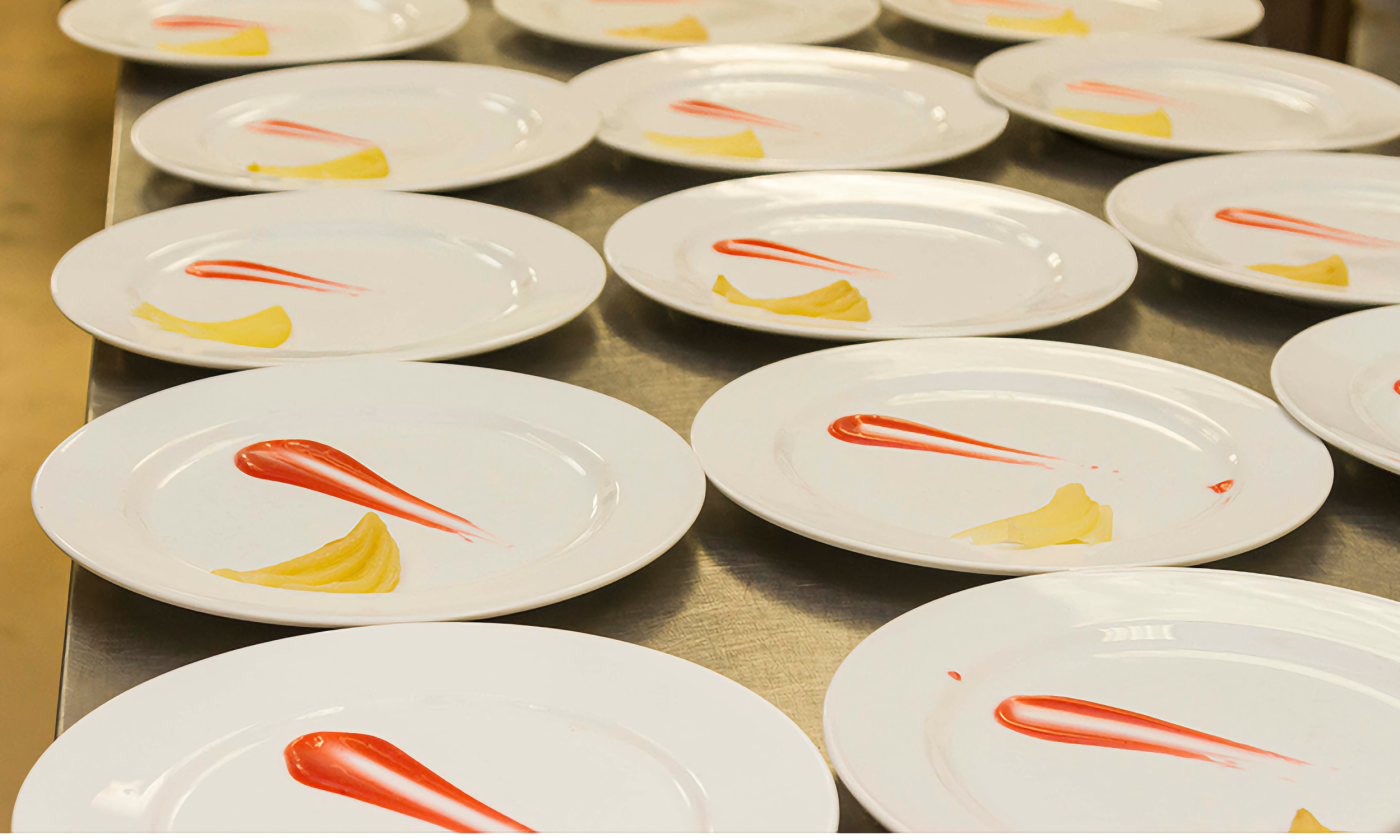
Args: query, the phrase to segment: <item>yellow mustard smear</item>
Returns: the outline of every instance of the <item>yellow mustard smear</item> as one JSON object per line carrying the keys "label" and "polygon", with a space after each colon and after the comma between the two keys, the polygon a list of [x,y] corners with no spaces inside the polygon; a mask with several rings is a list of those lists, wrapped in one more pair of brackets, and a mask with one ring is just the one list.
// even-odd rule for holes
{"label": "yellow mustard smear", "polygon": [[1172,134],[1172,126],[1170,118],[1163,108],[1148,114],[1129,115],[1075,108],[1055,108],[1053,113],[1061,118],[1087,125],[1118,131],[1133,133],[1162,138],[1170,138]]}
{"label": "yellow mustard smear", "polygon": [[1058,16],[1040,18],[1030,17],[991,15],[987,18],[987,24],[998,28],[1042,34],[1084,36],[1090,33],[1091,27],[1087,22],[1076,16],[1071,8]]}
{"label": "yellow mustard smear", "polygon": [[712,290],[734,304],[754,307],[781,314],[849,321],[869,321],[871,316],[867,300],[845,279],[804,295],[771,299],[755,299],[741,293],[721,274]]}
{"label": "yellow mustard smear", "polygon": [[688,137],[649,132],[645,134],[646,139],[658,145],[677,149],[695,154],[753,158],[764,158],[765,152],[758,137],[750,129],[736,134],[716,137]]}
{"label": "yellow mustard smear", "polygon": [[1289,833],[1345,833],[1332,830],[1325,827],[1306,809],[1299,809],[1296,814],[1289,829]]}
{"label": "yellow mustard smear", "polygon": [[160,329],[186,335],[196,339],[269,349],[277,347],[286,341],[292,330],[291,320],[281,306],[274,306],[243,318],[218,322],[199,322],[179,318],[163,311],[148,302],[144,302],[131,311],[134,316],[153,322]]}
{"label": "yellow mustard smear", "polygon": [[1334,286],[1349,286],[1349,273],[1345,263],[1337,254],[1320,261],[1300,266],[1273,264],[1260,264],[1248,266],[1252,270],[1294,280]]}
{"label": "yellow mustard smear", "polygon": [[1051,545],[1071,543],[1098,544],[1112,540],[1113,513],[1111,507],[1092,502],[1082,484],[1074,483],[1059,488],[1049,503],[1036,511],[982,525],[953,535],[953,539],[972,538],[974,546],[1001,543],[1016,543],[1025,548],[1037,548]]}
{"label": "yellow mustard smear", "polygon": [[177,53],[218,56],[257,56],[266,55],[271,51],[266,32],[262,27],[255,26],[244,29],[229,37],[180,44],[162,43],[158,45],[160,50]]}
{"label": "yellow mustard smear", "polygon": [[389,165],[382,151],[377,147],[370,147],[354,153],[322,163],[297,166],[269,166],[253,163],[247,167],[252,172],[286,178],[303,178],[332,180],[375,179],[387,177],[390,173]]}
{"label": "yellow mustard smear", "polygon": [[400,555],[399,548],[381,519],[375,513],[367,513],[349,534],[301,557],[261,569],[244,572],[227,569],[214,570],[213,574],[239,582],[275,588],[343,594],[367,594],[393,592],[400,578]]}
{"label": "yellow mustard smear", "polygon": [[616,28],[605,30],[608,34],[620,37],[655,41],[678,42],[704,42],[709,40],[709,34],[703,23],[694,15],[688,15],[673,24]]}

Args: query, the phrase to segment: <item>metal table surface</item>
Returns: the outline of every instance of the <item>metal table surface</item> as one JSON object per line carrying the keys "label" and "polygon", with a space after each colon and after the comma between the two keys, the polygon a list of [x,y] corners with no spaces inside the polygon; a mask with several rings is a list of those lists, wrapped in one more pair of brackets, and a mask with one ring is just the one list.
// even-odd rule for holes
{"label": "metal table surface", "polygon": [[[995,578],[902,565],[846,552],[798,537],[747,513],[711,487],[698,521],[680,543],[645,569],[589,595],[499,620],[589,632],[659,649],[704,665],[755,690],[792,717],[820,746],[823,693],[839,662],[869,633],[913,607]],[[702,402],[732,379],[771,362],[834,345],[748,331],[676,313],[640,295],[612,275],[599,301],[573,322],[543,337],[461,362],[549,377],[614,396],[651,413],[685,436]],[[1294,333],[1340,313],[1191,277],[1144,256],[1136,282],[1126,295],[1098,313],[1030,337],[1120,349],[1190,365],[1272,396],[1268,368],[1275,353]],[[57,722],[60,732],[113,696],[159,674],[217,653],[306,631],[218,618],[159,603],[110,584],[74,565]],[[1285,538],[1213,566],[1317,581],[1400,599],[1400,478],[1332,449],[1337,471],[1333,494],[1315,517]],[[536,214],[574,231],[600,250],[608,227],[625,212],[650,199],[724,177],[630,158],[595,144],[570,160],[527,177],[455,194]],[[1013,117],[1004,136],[980,153],[923,171],[1005,185],[1051,197],[1102,217],[1105,195],[1117,182],[1155,162],[1108,151]],[[117,99],[108,224],[179,204],[220,197],[223,193],[153,170],[131,148],[128,129],[136,117],[166,97],[222,76],[126,64]],[[550,42],[517,29],[476,0],[468,26],[449,42],[414,53],[411,58],[497,64],[565,80],[616,55]],[[146,359],[99,342],[94,344],[87,415],[92,418],[147,394],[216,372]],[[966,73],[996,46],[930,30],[886,12],[876,26],[838,46],[918,59]],[[879,827],[842,788],[842,829],[871,830]]]}

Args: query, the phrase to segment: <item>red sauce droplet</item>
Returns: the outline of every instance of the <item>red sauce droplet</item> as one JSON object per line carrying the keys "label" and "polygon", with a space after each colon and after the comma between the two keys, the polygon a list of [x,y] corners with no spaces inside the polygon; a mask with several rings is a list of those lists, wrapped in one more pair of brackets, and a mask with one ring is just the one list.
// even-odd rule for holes
{"label": "red sauce droplet", "polygon": [[1227,492],[1234,486],[1234,480],[1227,480],[1218,484],[1210,486],[1211,490],[1218,494],[1223,494]]}
{"label": "red sauce droplet", "polygon": [[1397,394],[1400,394],[1400,381],[1397,381],[1394,386],[1394,390],[1395,390]]}
{"label": "red sauce droplet", "polygon": [[[712,246],[715,251],[727,255],[775,261],[844,274],[852,274],[858,272],[870,272],[884,274],[878,270],[840,261],[765,240],[757,239],[730,239],[717,242]],[[765,249],[775,253],[766,253]]]}
{"label": "red sauce droplet", "polygon": [[[1055,457],[1001,446],[973,439],[909,421],[877,415],[851,415],[837,419],[829,427],[829,434],[845,442],[871,446],[917,450],[1020,465],[1038,466],[1049,469],[1049,465],[1041,462],[1007,457],[991,453],[953,447],[936,441],[943,440],[1003,452],[1059,461]],[[908,435],[917,435],[935,440],[919,440]]]}
{"label": "red sauce droplet", "polygon": [[948,671],[947,673],[950,677],[956,681],[961,681],[962,677],[959,672],[955,671]]}
{"label": "red sauce droplet", "polygon": [[318,732],[305,735],[291,742],[283,751],[288,771],[295,780],[307,786],[355,799],[457,832],[504,832],[533,833],[531,829],[485,805],[454,786],[389,742],[373,736],[354,733]]}
{"label": "red sauce droplet", "polygon": [[1214,214],[1218,220],[1236,224],[1286,232],[1362,247],[1391,248],[1400,244],[1395,242],[1322,225],[1308,221],[1262,210],[1241,208],[1225,208]]}
{"label": "red sauce droplet", "polygon": [[795,126],[779,121],[714,103],[700,100],[685,100],[671,103],[670,109],[686,114],[723,119],[766,127],[794,130]]}
{"label": "red sauce droplet", "polygon": [[1233,768],[1239,768],[1239,761],[1258,758],[1277,759],[1296,764],[1307,764],[1302,761],[1221,738],[1140,714],[1088,701],[1052,696],[1013,696],[1003,701],[996,709],[995,716],[1000,724],[1019,733],[1040,739],[1064,743],[1157,753],[1210,762]]}
{"label": "red sauce droplet", "polygon": [[[264,283],[320,292],[344,293],[356,296],[360,292],[368,292],[366,288],[325,280],[252,262],[237,260],[199,260],[191,263],[183,270],[190,276],[211,279],[230,279]],[[292,282],[282,277],[306,281],[321,286]],[[255,271],[274,275],[270,277],[249,273]],[[223,269],[239,269],[229,271]]]}
{"label": "red sauce droplet", "polygon": [[468,520],[423,501],[392,484],[343,452],[321,443],[307,440],[260,441],[235,453],[234,461],[239,470],[252,477],[301,487],[358,504],[376,511],[460,536],[471,543],[473,537],[490,539],[490,535]]}

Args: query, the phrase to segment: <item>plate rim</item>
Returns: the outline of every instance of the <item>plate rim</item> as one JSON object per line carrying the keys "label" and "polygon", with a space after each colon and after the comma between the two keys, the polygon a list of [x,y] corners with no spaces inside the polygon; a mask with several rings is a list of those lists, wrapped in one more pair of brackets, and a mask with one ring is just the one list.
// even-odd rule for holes
{"label": "plate rim", "polygon": [[600,296],[606,283],[607,265],[595,248],[575,233],[548,219],[488,203],[440,195],[366,188],[352,193],[367,200],[391,202],[426,200],[450,201],[467,204],[485,212],[525,218],[551,226],[572,237],[597,257],[598,265],[578,270],[577,275],[596,274],[596,280],[586,285],[597,287],[580,307],[571,307],[562,314],[532,327],[486,342],[478,342],[467,347],[426,354],[402,351],[345,354],[287,360],[265,359],[239,359],[232,355],[195,354],[149,346],[139,341],[121,337],[77,319],[65,306],[59,291],[60,273],[74,254],[96,240],[110,238],[126,224],[148,218],[161,218],[197,207],[203,208],[223,202],[253,200],[312,201],[325,199],[331,194],[318,190],[298,190],[243,194],[165,208],[118,222],[84,239],[64,254],[51,272],[49,290],[56,307],[69,322],[94,338],[141,356],[208,369],[233,371],[296,364],[317,364],[356,360],[439,361],[469,358],[522,343],[556,330],[584,314]]}
{"label": "plate rim", "polygon": [[[1327,480],[1319,498],[1301,506],[1309,509],[1306,515],[1284,528],[1276,529],[1214,549],[1165,561],[1126,563],[1100,567],[1041,566],[1029,567],[998,563],[976,563],[936,557],[875,545],[830,532],[820,527],[808,525],[745,496],[706,469],[706,478],[727,498],[760,518],[797,535],[862,555],[921,567],[978,574],[1017,577],[1037,577],[1054,573],[1194,566],[1226,559],[1263,546],[1286,536],[1310,521],[1327,501],[1335,484],[1335,466],[1325,447],[1316,437],[1309,437],[1319,448],[1318,466],[1325,467]],[[945,342],[1012,343],[1016,346],[1066,347],[1108,357],[1130,357],[1150,364],[1207,378],[1255,401],[1261,401],[1278,407],[1286,419],[1292,421],[1292,416],[1276,402],[1256,391],[1212,373],[1171,361],[1115,349],[1047,340],[997,337],[953,337],[943,338],[905,339],[896,341]],[[737,378],[716,392],[701,408],[692,424],[690,437],[692,446],[703,467],[707,463],[701,446],[697,445],[695,431],[708,406],[729,386],[745,378],[794,359],[862,349],[865,345],[847,345],[794,356],[766,365]],[[1308,431],[1299,423],[1300,431]]]}
{"label": "plate rim", "polygon": [[1002,137],[1009,123],[1010,113],[1005,106],[987,99],[974,79],[956,71],[919,60],[830,46],[803,44],[740,44],[721,43],[692,45],[622,57],[590,68],[573,77],[567,84],[583,98],[582,87],[599,77],[619,72],[618,67],[627,62],[639,64],[648,60],[667,63],[684,51],[691,54],[723,51],[808,53],[817,61],[824,56],[836,62],[855,61],[867,66],[877,61],[889,68],[918,74],[942,86],[967,85],[966,91],[988,107],[999,111],[998,119],[988,123],[987,131],[961,145],[947,148],[939,146],[918,154],[911,153],[866,162],[842,161],[832,164],[796,161],[781,165],[769,164],[767,158],[753,159],[692,155],[607,136],[609,113],[595,102],[601,118],[595,140],[604,147],[642,159],[695,170],[751,175],[805,172],[876,171],[902,171],[936,165],[968,156],[989,146]]}
{"label": "plate rim", "polygon": [[45,536],[74,562],[95,575],[125,589],[163,603],[224,618],[291,627],[343,628],[438,622],[470,622],[514,614],[562,602],[598,590],[639,571],[681,542],[697,520],[707,495],[704,470],[686,439],[658,418],[619,399],[583,387],[535,375],[462,365],[374,360],[324,364],[348,367],[403,365],[472,371],[466,377],[485,371],[488,376],[531,380],[533,387],[577,389],[624,410],[677,437],[676,459],[678,466],[684,459],[693,470],[687,504],[677,506],[677,525],[635,559],[585,581],[490,608],[466,612],[456,609],[408,614],[352,615],[335,613],[315,614],[239,602],[182,591],[147,578],[114,572],[104,562],[88,556],[54,530],[40,503],[40,487],[55,460],[65,457],[66,449],[107,417],[135,412],[147,400],[184,389],[218,387],[211,381],[226,376],[273,375],[279,371],[296,371],[309,375],[322,365],[290,365],[247,370],[185,382],[125,404],[93,419],[65,438],[43,461],[30,484],[30,505],[34,516]]}
{"label": "plate rim", "polygon": [[[907,0],[881,0],[884,7],[918,24],[983,40],[1010,44],[1072,38],[1075,36],[1023,33],[1014,30],[1004,30],[977,24],[964,24],[957,20],[935,19],[913,9]],[[1209,30],[1207,34],[1197,33],[1185,36],[1213,40],[1232,39],[1252,32],[1263,22],[1266,12],[1260,0],[1245,0],[1252,3],[1254,11],[1252,22],[1245,26],[1236,26],[1226,29]],[[1113,32],[1106,35],[1120,35],[1133,33]],[[1176,34],[1170,31],[1162,34]]]}
{"label": "plate rim", "polygon": [[58,15],[58,25],[63,34],[75,42],[94,50],[138,62],[159,66],[212,69],[219,68],[283,68],[375,58],[403,54],[446,40],[462,29],[470,20],[470,6],[465,0],[428,0],[452,9],[460,5],[461,9],[448,24],[415,37],[356,51],[331,51],[322,56],[313,56],[288,62],[269,56],[211,56],[163,52],[159,50],[125,46],[89,36],[74,27],[71,18],[77,14],[75,8],[83,4],[94,5],[107,0],[73,0],[61,8]]}
{"label": "plate rim", "polygon": [[1131,148],[1144,154],[1193,155],[1277,151],[1281,152],[1334,151],[1370,148],[1400,137],[1400,117],[1389,129],[1349,138],[1277,145],[1258,145],[1245,148],[1223,146],[1218,143],[1188,143],[1172,138],[1163,138],[1097,127],[1059,117],[1041,106],[1028,104],[995,89],[986,79],[988,68],[1012,59],[1007,56],[1014,51],[1051,50],[1074,48],[1087,51],[1081,58],[1091,60],[1100,56],[1086,50],[1094,46],[1109,46],[1131,42],[1149,43],[1177,42],[1177,46],[1189,46],[1241,54],[1242,50],[1254,55],[1262,53],[1295,64],[1294,72],[1302,65],[1331,67],[1352,78],[1375,87],[1389,85],[1396,108],[1400,110],[1400,86],[1359,68],[1317,57],[1267,47],[1194,37],[1130,35],[1099,35],[1083,41],[1068,41],[1064,39],[1044,39],[1018,44],[995,52],[978,62],[974,70],[974,78],[983,94],[1013,113],[1027,120],[1064,133],[1121,148]]}
{"label": "plate rim", "polygon": [[839,176],[935,179],[941,182],[956,182],[996,191],[1009,192],[1065,208],[1097,224],[1108,224],[1092,214],[1071,205],[1034,193],[993,183],[915,172],[893,172],[877,170],[823,170],[817,171],[773,173],[700,185],[664,195],[636,207],[617,219],[609,228],[604,239],[603,256],[610,269],[631,288],[659,304],[694,317],[743,329],[751,329],[759,332],[816,339],[856,342],[909,339],[967,337],[1000,337],[1047,329],[1080,319],[1108,307],[1124,295],[1136,280],[1141,265],[1129,241],[1124,254],[1131,260],[1132,271],[1108,290],[1107,296],[1086,306],[1071,310],[1067,316],[1035,321],[1024,327],[986,329],[977,327],[960,330],[932,327],[877,330],[855,330],[823,325],[747,319],[718,309],[705,309],[651,287],[638,278],[632,277],[614,256],[615,251],[614,232],[626,219],[653,204],[702,191],[734,186],[762,179]]}
{"label": "plate rim", "polygon": [[[829,735],[833,731],[831,710],[828,702],[841,670],[865,643],[894,625],[913,619],[915,613],[930,613],[943,601],[977,593],[984,598],[987,587],[1016,585],[1033,586],[1033,582],[1049,578],[1063,580],[1071,576],[1098,576],[1175,575],[1180,580],[1202,580],[1207,576],[1222,580],[1231,579],[1244,582],[1281,582],[1284,587],[1296,586],[1310,592],[1325,590],[1396,612],[1397,601],[1360,591],[1306,579],[1218,568],[1147,567],[1117,567],[1060,571],[1047,576],[1016,577],[966,588],[913,608],[882,625],[859,642],[842,662],[833,676],[823,700],[822,726],[824,743],[838,777],[862,806],[881,824],[892,831],[911,832],[923,830],[911,827],[885,808],[856,777],[845,754]],[[1241,592],[1250,593],[1256,591],[1248,586],[1239,588]],[[1302,599],[1298,603],[1311,604],[1311,599]]]}
{"label": "plate rim", "polygon": [[1388,161],[1387,166],[1397,166],[1397,187],[1400,188],[1400,165],[1396,164],[1397,158],[1384,155],[1327,151],[1269,151],[1231,153],[1217,156],[1172,161],[1142,170],[1121,181],[1109,192],[1104,204],[1107,220],[1136,247],[1156,259],[1182,271],[1227,285],[1285,298],[1341,307],[1400,305],[1400,292],[1396,293],[1395,300],[1385,300],[1339,291],[1323,286],[1295,287],[1218,266],[1187,256],[1181,256],[1150,240],[1123,221],[1120,208],[1125,196],[1156,171],[1172,167],[1192,165],[1203,166],[1222,165],[1216,162],[1242,158],[1277,157],[1305,157],[1311,160],[1329,160]]}
{"label": "plate rim", "polygon": [[1400,316],[1400,303],[1344,314],[1318,323],[1301,331],[1288,340],[1275,355],[1270,366],[1270,381],[1279,402],[1295,420],[1323,441],[1364,462],[1390,473],[1400,474],[1400,451],[1391,452],[1377,445],[1345,435],[1313,418],[1300,407],[1283,383],[1284,353],[1292,345],[1314,330],[1322,332],[1324,327],[1340,328],[1332,322],[1365,316],[1382,317],[1372,313],[1390,312],[1395,316]]}
{"label": "plate rim", "polygon": [[561,95],[559,104],[566,113],[561,116],[578,118],[583,123],[592,122],[591,132],[582,132],[550,153],[467,177],[460,175],[391,186],[346,184],[341,180],[307,183],[307,179],[261,179],[210,172],[163,159],[149,149],[142,135],[142,126],[149,126],[163,109],[187,102],[215,87],[255,83],[259,78],[275,74],[310,73],[333,73],[339,70],[362,72],[359,68],[377,68],[393,64],[425,72],[475,73],[484,70],[500,75],[512,75],[549,86],[558,86],[560,95],[566,93],[567,85],[550,77],[527,71],[498,66],[452,61],[393,60],[389,61],[335,62],[284,67],[240,75],[194,87],[155,104],[132,123],[128,136],[137,154],[154,168],[195,183],[240,193],[286,192],[313,189],[379,189],[388,191],[438,193],[455,191],[498,183],[545,169],[581,152],[593,142],[601,125],[601,114],[593,110],[589,120],[590,108]]}

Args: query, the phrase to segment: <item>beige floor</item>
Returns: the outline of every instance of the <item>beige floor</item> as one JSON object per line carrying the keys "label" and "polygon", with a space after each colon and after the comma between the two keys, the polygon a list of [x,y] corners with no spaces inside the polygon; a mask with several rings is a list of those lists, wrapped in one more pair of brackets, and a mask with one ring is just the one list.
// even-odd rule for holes
{"label": "beige floor", "polygon": [[48,293],[50,271],[67,249],[102,227],[117,61],[70,43],[54,25],[58,2],[44,2],[6,2],[0,34],[0,827],[7,831],[14,796],[28,768],[52,740],[69,563],[36,526],[28,501],[29,484],[43,457],[82,422],[90,340],[60,316]]}

